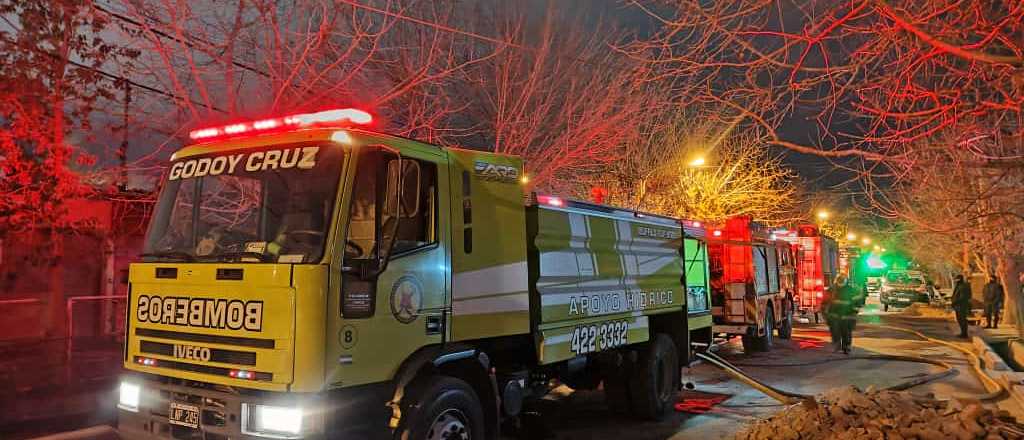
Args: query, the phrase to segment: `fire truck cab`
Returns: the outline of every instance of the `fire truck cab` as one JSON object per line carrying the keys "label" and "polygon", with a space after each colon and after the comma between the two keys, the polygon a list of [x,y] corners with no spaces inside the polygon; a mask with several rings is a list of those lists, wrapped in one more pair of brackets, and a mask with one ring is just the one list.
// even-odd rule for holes
{"label": "fire truck cab", "polygon": [[709,228],[708,243],[714,324],[713,331],[717,334],[724,334],[728,337],[740,335],[746,351],[768,351],[772,346],[775,329],[781,339],[789,339],[792,333],[796,273],[794,248],[788,242],[776,239],[769,229],[744,217],[730,219],[718,227]]}

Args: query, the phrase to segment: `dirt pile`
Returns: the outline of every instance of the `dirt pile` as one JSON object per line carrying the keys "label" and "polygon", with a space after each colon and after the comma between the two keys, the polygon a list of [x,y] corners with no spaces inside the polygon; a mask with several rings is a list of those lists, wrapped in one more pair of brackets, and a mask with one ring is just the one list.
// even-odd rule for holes
{"label": "dirt pile", "polygon": [[948,311],[943,309],[934,307],[930,305],[922,303],[914,303],[901,311],[902,315],[929,318],[943,318],[952,317],[953,315],[952,311]]}
{"label": "dirt pile", "polygon": [[954,400],[946,401],[915,397],[906,392],[868,390],[863,392],[853,387],[832,389],[819,397],[818,401],[794,406],[768,419],[757,422],[735,436],[737,440],[773,440],[796,439],[805,440],[828,439],[960,439],[1024,439],[1024,427],[1004,412],[995,412],[975,403],[963,403]]}

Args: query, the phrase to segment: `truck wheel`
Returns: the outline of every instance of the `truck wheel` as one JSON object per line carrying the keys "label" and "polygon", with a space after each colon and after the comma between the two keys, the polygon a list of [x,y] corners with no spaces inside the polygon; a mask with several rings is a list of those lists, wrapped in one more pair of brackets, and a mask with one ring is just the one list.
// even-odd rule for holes
{"label": "truck wheel", "polygon": [[741,336],[741,340],[743,349],[745,354],[750,354],[756,351],[756,336],[746,334]]}
{"label": "truck wheel", "polygon": [[435,376],[421,384],[423,388],[416,393],[414,399],[406,406],[400,427],[396,432],[395,438],[402,440],[468,440],[485,439],[485,423],[480,401],[471,387],[464,381],[453,377],[443,376]]}
{"label": "truck wheel", "polygon": [[640,418],[652,420],[661,420],[669,413],[675,402],[680,385],[681,372],[678,360],[678,354],[674,343],[667,335],[657,334],[652,341],[648,343],[646,349],[642,350],[631,376],[629,391],[633,413]]}
{"label": "truck wheel", "polygon": [[759,337],[755,337],[753,341],[753,347],[754,351],[766,352],[771,350],[773,345],[774,331],[774,317],[773,308],[769,307],[766,312],[763,325],[765,330],[764,335]]}
{"label": "truck wheel", "polygon": [[623,370],[605,375],[603,381],[603,388],[605,401],[609,408],[614,413],[623,415],[631,413],[631,406],[628,373],[628,366],[624,365]]}
{"label": "truck wheel", "polygon": [[793,325],[793,309],[791,304],[788,310],[785,314],[784,319],[780,323],[778,331],[778,336],[782,339],[789,339],[792,337]]}

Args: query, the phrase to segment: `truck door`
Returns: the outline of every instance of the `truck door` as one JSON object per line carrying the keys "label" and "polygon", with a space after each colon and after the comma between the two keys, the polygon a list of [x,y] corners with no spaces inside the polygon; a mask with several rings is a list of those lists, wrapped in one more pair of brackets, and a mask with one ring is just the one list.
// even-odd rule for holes
{"label": "truck door", "polygon": [[[365,152],[357,163],[349,209],[349,222],[344,243],[345,258],[340,297],[340,317],[327,335],[338,340],[328,351],[327,362],[337,361],[337,367],[327,369],[333,373],[327,381],[349,386],[390,380],[403,361],[420,347],[443,342],[449,285],[448,229],[438,226],[448,222],[448,175],[443,156],[415,151],[403,151],[401,158],[391,152],[379,149]],[[388,242],[393,242],[383,272],[377,266],[377,255]]]}

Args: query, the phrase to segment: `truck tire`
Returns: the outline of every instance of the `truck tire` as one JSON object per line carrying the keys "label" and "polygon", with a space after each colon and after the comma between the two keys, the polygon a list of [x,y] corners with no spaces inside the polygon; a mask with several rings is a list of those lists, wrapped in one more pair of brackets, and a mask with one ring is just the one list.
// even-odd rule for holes
{"label": "truck tire", "polygon": [[680,386],[681,374],[676,347],[671,338],[664,334],[657,334],[640,353],[638,361],[632,371],[629,389],[632,412],[638,417],[649,420],[662,420],[673,408]]}
{"label": "truck tire", "polygon": [[630,384],[630,377],[635,364],[636,352],[628,349],[623,349],[618,351],[619,356],[613,357],[606,362],[602,364],[603,391],[606,404],[612,412],[621,415],[631,415]]}
{"label": "truck tire", "polygon": [[744,353],[749,354],[753,353],[758,350],[756,350],[756,336],[746,334],[741,336],[741,340]]}
{"label": "truck tire", "polygon": [[476,440],[485,438],[485,419],[479,398],[470,385],[460,379],[447,376],[432,376],[418,385],[409,404],[404,404],[403,416],[399,428],[395,433],[395,440],[426,440],[441,439]]}
{"label": "truck tire", "polygon": [[774,331],[774,311],[772,307],[768,307],[766,311],[763,324],[765,331],[763,336],[755,337],[753,339],[753,351],[764,352],[770,351],[773,345]]}
{"label": "truck tire", "polygon": [[791,339],[792,335],[793,327],[793,309],[791,300],[785,300],[790,306],[784,316],[780,323],[778,330],[778,334],[779,338],[784,339]]}
{"label": "truck tire", "polygon": [[628,365],[624,363],[622,371],[612,372],[605,375],[603,381],[603,389],[605,401],[610,410],[614,413],[622,415],[630,414],[632,405],[630,398],[629,378],[628,373],[630,369]]}

